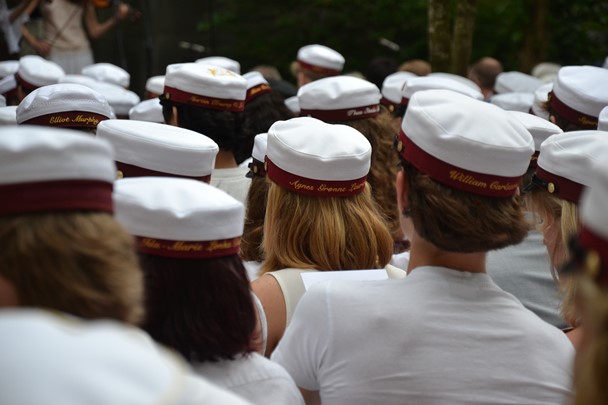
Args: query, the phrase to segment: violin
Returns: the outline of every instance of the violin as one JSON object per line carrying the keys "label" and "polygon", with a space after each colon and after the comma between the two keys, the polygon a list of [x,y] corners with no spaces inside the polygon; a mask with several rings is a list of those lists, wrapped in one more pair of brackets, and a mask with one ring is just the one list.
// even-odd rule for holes
{"label": "violin", "polygon": [[[118,0],[91,0],[95,8],[101,9],[113,7],[117,7],[123,3]],[[138,20],[141,16],[141,12],[138,10],[133,8],[129,5],[127,5],[129,8],[128,18],[132,21]]]}

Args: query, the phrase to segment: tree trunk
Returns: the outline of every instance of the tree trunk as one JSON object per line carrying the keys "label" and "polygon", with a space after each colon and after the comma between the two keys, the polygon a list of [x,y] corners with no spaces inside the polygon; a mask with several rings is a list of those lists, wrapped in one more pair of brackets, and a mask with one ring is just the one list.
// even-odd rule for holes
{"label": "tree trunk", "polygon": [[549,0],[528,0],[526,3],[528,9],[532,10],[530,18],[525,27],[523,27],[524,37],[522,48],[519,57],[519,69],[523,72],[529,73],[536,64],[545,61],[547,50],[548,39],[547,20],[549,5]]}
{"label": "tree trunk", "polygon": [[451,50],[451,67],[450,72],[467,77],[472,49],[477,0],[459,0],[457,4]]}
{"label": "tree trunk", "polygon": [[437,72],[448,71],[450,67],[450,47],[451,43],[450,39],[451,35],[450,12],[451,0],[428,0],[428,16],[429,54],[429,59],[432,66],[432,70]]}

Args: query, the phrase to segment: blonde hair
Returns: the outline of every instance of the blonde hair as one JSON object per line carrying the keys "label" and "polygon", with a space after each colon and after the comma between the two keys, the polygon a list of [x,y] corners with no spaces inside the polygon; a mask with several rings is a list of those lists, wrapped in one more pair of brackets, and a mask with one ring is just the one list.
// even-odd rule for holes
{"label": "blonde hair", "polygon": [[367,269],[384,267],[391,259],[393,247],[392,239],[385,222],[379,212],[368,187],[360,194],[350,197],[315,197],[290,192],[270,180],[262,246],[265,254],[265,259],[260,273],[274,271],[289,267],[302,269],[337,270]]}
{"label": "blonde hair", "polygon": [[[559,223],[557,242],[560,244],[555,252],[563,252],[563,257],[551,257],[552,265],[551,271],[556,280],[555,268],[560,266],[570,260],[570,253],[567,247],[572,237],[578,233],[579,227],[579,223],[578,206],[573,202],[559,198],[542,190],[538,190],[530,194],[527,198],[529,208],[540,217],[539,231],[543,233],[544,225],[551,218]],[[575,326],[579,324],[579,314],[575,303],[578,286],[578,279],[572,278],[565,282],[561,282],[557,285],[562,297],[562,302],[560,308],[562,315],[568,324]]]}
{"label": "blonde hair", "polygon": [[342,122],[341,123],[352,127],[362,133],[370,143],[372,147],[371,165],[367,180],[371,186],[372,197],[379,204],[382,213],[389,226],[390,231],[394,241],[402,241],[404,236],[400,222],[395,185],[398,159],[393,147],[394,135],[390,115],[383,111],[379,115],[366,119]]}
{"label": "blonde hair", "polygon": [[61,311],[87,319],[110,318],[135,325],[143,315],[143,282],[131,236],[108,213],[64,212],[22,215],[0,218],[0,243],[3,248],[0,254],[0,274],[12,283],[16,289],[20,306],[48,308]]}
{"label": "blonde hair", "polygon": [[606,375],[608,375],[608,292],[597,285],[586,276],[576,276],[580,289],[581,295],[580,300],[582,307],[580,311],[584,313],[585,323],[585,332],[591,335],[590,343],[584,348],[579,350],[575,367],[575,397],[572,405],[598,405],[605,404],[608,397],[608,384],[606,384]]}

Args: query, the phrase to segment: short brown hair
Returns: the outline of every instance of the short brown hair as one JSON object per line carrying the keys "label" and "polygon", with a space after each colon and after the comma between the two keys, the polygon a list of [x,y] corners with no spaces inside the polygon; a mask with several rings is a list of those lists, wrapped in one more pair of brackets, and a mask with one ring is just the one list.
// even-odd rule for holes
{"label": "short brown hair", "polygon": [[516,244],[522,241],[527,234],[529,225],[525,218],[519,195],[505,198],[496,198],[477,195],[443,185],[418,170],[407,161],[402,160],[402,165],[407,177],[408,189],[408,207],[405,214],[411,218],[416,232],[424,239],[441,249],[446,251],[463,253],[484,252]]}
{"label": "short brown hair", "polygon": [[290,267],[304,269],[331,270],[347,270],[380,268],[385,266],[392,257],[393,243],[387,226],[372,198],[368,186],[362,193],[349,197],[318,197],[299,194],[287,190],[270,180],[268,199],[262,246],[266,257],[260,272],[264,273]]}
{"label": "short brown hair", "polygon": [[110,318],[129,323],[137,323],[143,314],[143,283],[131,235],[107,213],[85,212],[60,212],[56,213],[41,213],[4,217],[0,218],[0,243],[3,247],[0,256],[0,274],[13,283],[17,292],[20,306],[39,307],[58,310],[87,319]]}

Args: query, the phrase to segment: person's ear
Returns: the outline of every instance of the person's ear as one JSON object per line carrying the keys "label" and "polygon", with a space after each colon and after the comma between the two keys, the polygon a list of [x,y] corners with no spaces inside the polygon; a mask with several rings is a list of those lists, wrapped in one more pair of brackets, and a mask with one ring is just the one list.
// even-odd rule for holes
{"label": "person's ear", "polygon": [[551,114],[549,117],[549,121],[554,124],[556,125],[556,122],[557,120],[555,115]]}
{"label": "person's ear", "polygon": [[407,174],[401,168],[397,173],[395,185],[397,194],[397,201],[399,212],[402,213],[408,208],[408,194],[409,190],[407,180]]}
{"label": "person's ear", "polygon": [[174,106],[172,106],[172,110],[171,115],[169,122],[166,123],[173,126],[179,126],[178,112],[176,107]]}

